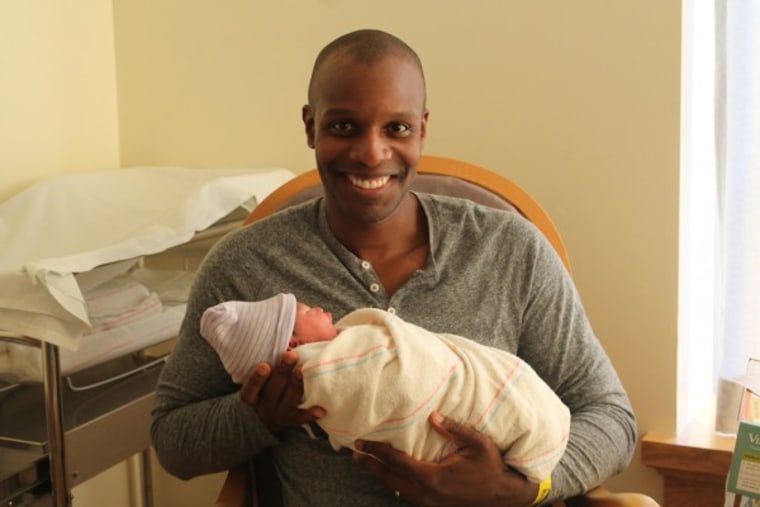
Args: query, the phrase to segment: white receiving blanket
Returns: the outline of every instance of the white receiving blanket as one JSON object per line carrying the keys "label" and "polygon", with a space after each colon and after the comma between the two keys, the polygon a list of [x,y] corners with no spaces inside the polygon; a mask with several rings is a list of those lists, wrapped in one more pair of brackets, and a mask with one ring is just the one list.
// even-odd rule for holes
{"label": "white receiving blanket", "polygon": [[451,334],[435,334],[381,310],[361,309],[349,314],[336,324],[341,331],[337,338],[329,342],[308,343],[297,347],[304,378],[304,400],[300,407],[322,406],[327,414],[318,421],[336,450],[342,447],[352,448],[356,438],[387,442],[419,459],[434,461],[442,459],[455,450],[445,439],[433,430],[427,419],[433,409],[488,434],[505,454],[504,461],[536,483],[548,477],[564,452],[569,434],[570,411],[528,364],[511,354]]}
{"label": "white receiving blanket", "polygon": [[[85,333],[79,338],[80,344],[76,351],[60,349],[60,372],[65,376],[116,357],[136,351],[177,336],[185,313],[187,299],[193,279],[192,272],[135,268],[132,263],[121,263],[120,267],[131,271],[121,274],[114,264],[105,268],[109,273],[104,274],[101,268],[88,272],[88,276],[78,278],[93,326],[91,331]],[[40,349],[34,346],[0,341],[0,379],[9,382],[38,382],[42,380],[42,366]]]}
{"label": "white receiving blanket", "polygon": [[[60,349],[60,372],[64,377],[111,359],[137,351],[176,336],[184,317],[186,304],[165,307],[162,311],[118,327],[95,333],[83,335],[80,339],[80,345],[76,351]],[[42,381],[43,373],[40,349],[34,346],[11,343],[4,343],[0,339],[0,380],[10,383],[34,383]]]}
{"label": "white receiving blanket", "polygon": [[31,337],[58,345],[65,349],[76,350],[83,334],[92,328],[77,274],[85,274],[97,266],[156,253],[188,241],[196,232],[204,229],[246,202],[256,203],[295,175],[291,171],[279,169],[203,169],[140,167],[73,174],[47,179],[0,204],[0,330]]}

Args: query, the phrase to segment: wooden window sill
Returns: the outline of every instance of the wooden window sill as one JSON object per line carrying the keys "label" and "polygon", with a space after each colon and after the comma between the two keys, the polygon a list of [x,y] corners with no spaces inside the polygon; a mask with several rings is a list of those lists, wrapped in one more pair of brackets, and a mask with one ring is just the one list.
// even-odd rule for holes
{"label": "wooden window sill", "polygon": [[712,429],[712,418],[705,417],[675,437],[656,433],[647,433],[642,439],[642,464],[655,469],[664,477],[664,505],[670,507],[705,505],[723,505],[725,484],[735,444],[735,437],[718,435]]}

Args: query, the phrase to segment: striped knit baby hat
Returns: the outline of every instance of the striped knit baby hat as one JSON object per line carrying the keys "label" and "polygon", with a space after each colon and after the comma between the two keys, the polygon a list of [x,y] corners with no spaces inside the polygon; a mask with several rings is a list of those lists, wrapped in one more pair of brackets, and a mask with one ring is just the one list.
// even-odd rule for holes
{"label": "striped knit baby hat", "polygon": [[296,299],[294,295],[281,293],[273,297],[256,302],[232,301],[221,303],[204,311],[200,325],[201,334],[217,352],[225,368],[235,382],[241,384],[250,376],[256,364],[266,362],[274,365],[286,350],[293,333],[296,309]]}

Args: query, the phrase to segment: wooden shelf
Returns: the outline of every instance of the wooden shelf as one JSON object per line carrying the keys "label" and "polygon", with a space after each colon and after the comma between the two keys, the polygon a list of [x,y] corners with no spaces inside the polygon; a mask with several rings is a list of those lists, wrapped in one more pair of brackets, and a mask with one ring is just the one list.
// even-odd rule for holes
{"label": "wooden shelf", "polygon": [[670,436],[652,432],[645,435],[642,439],[642,464],[655,469],[664,477],[664,507],[692,507],[696,505],[723,505],[726,478],[730,467],[736,437],[718,435],[712,429],[712,418],[703,417],[677,436]]}

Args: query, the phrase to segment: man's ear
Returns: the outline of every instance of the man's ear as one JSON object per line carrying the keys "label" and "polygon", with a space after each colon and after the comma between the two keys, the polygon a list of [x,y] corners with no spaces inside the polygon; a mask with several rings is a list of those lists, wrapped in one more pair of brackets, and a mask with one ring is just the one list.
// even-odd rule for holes
{"label": "man's ear", "polygon": [[302,106],[302,119],[304,123],[305,131],[307,139],[307,144],[310,148],[315,149],[315,129],[313,109],[309,104]]}
{"label": "man's ear", "polygon": [[420,126],[420,139],[424,142],[426,138],[427,130],[427,125],[429,114],[429,110],[425,109],[422,116],[422,120]]}

